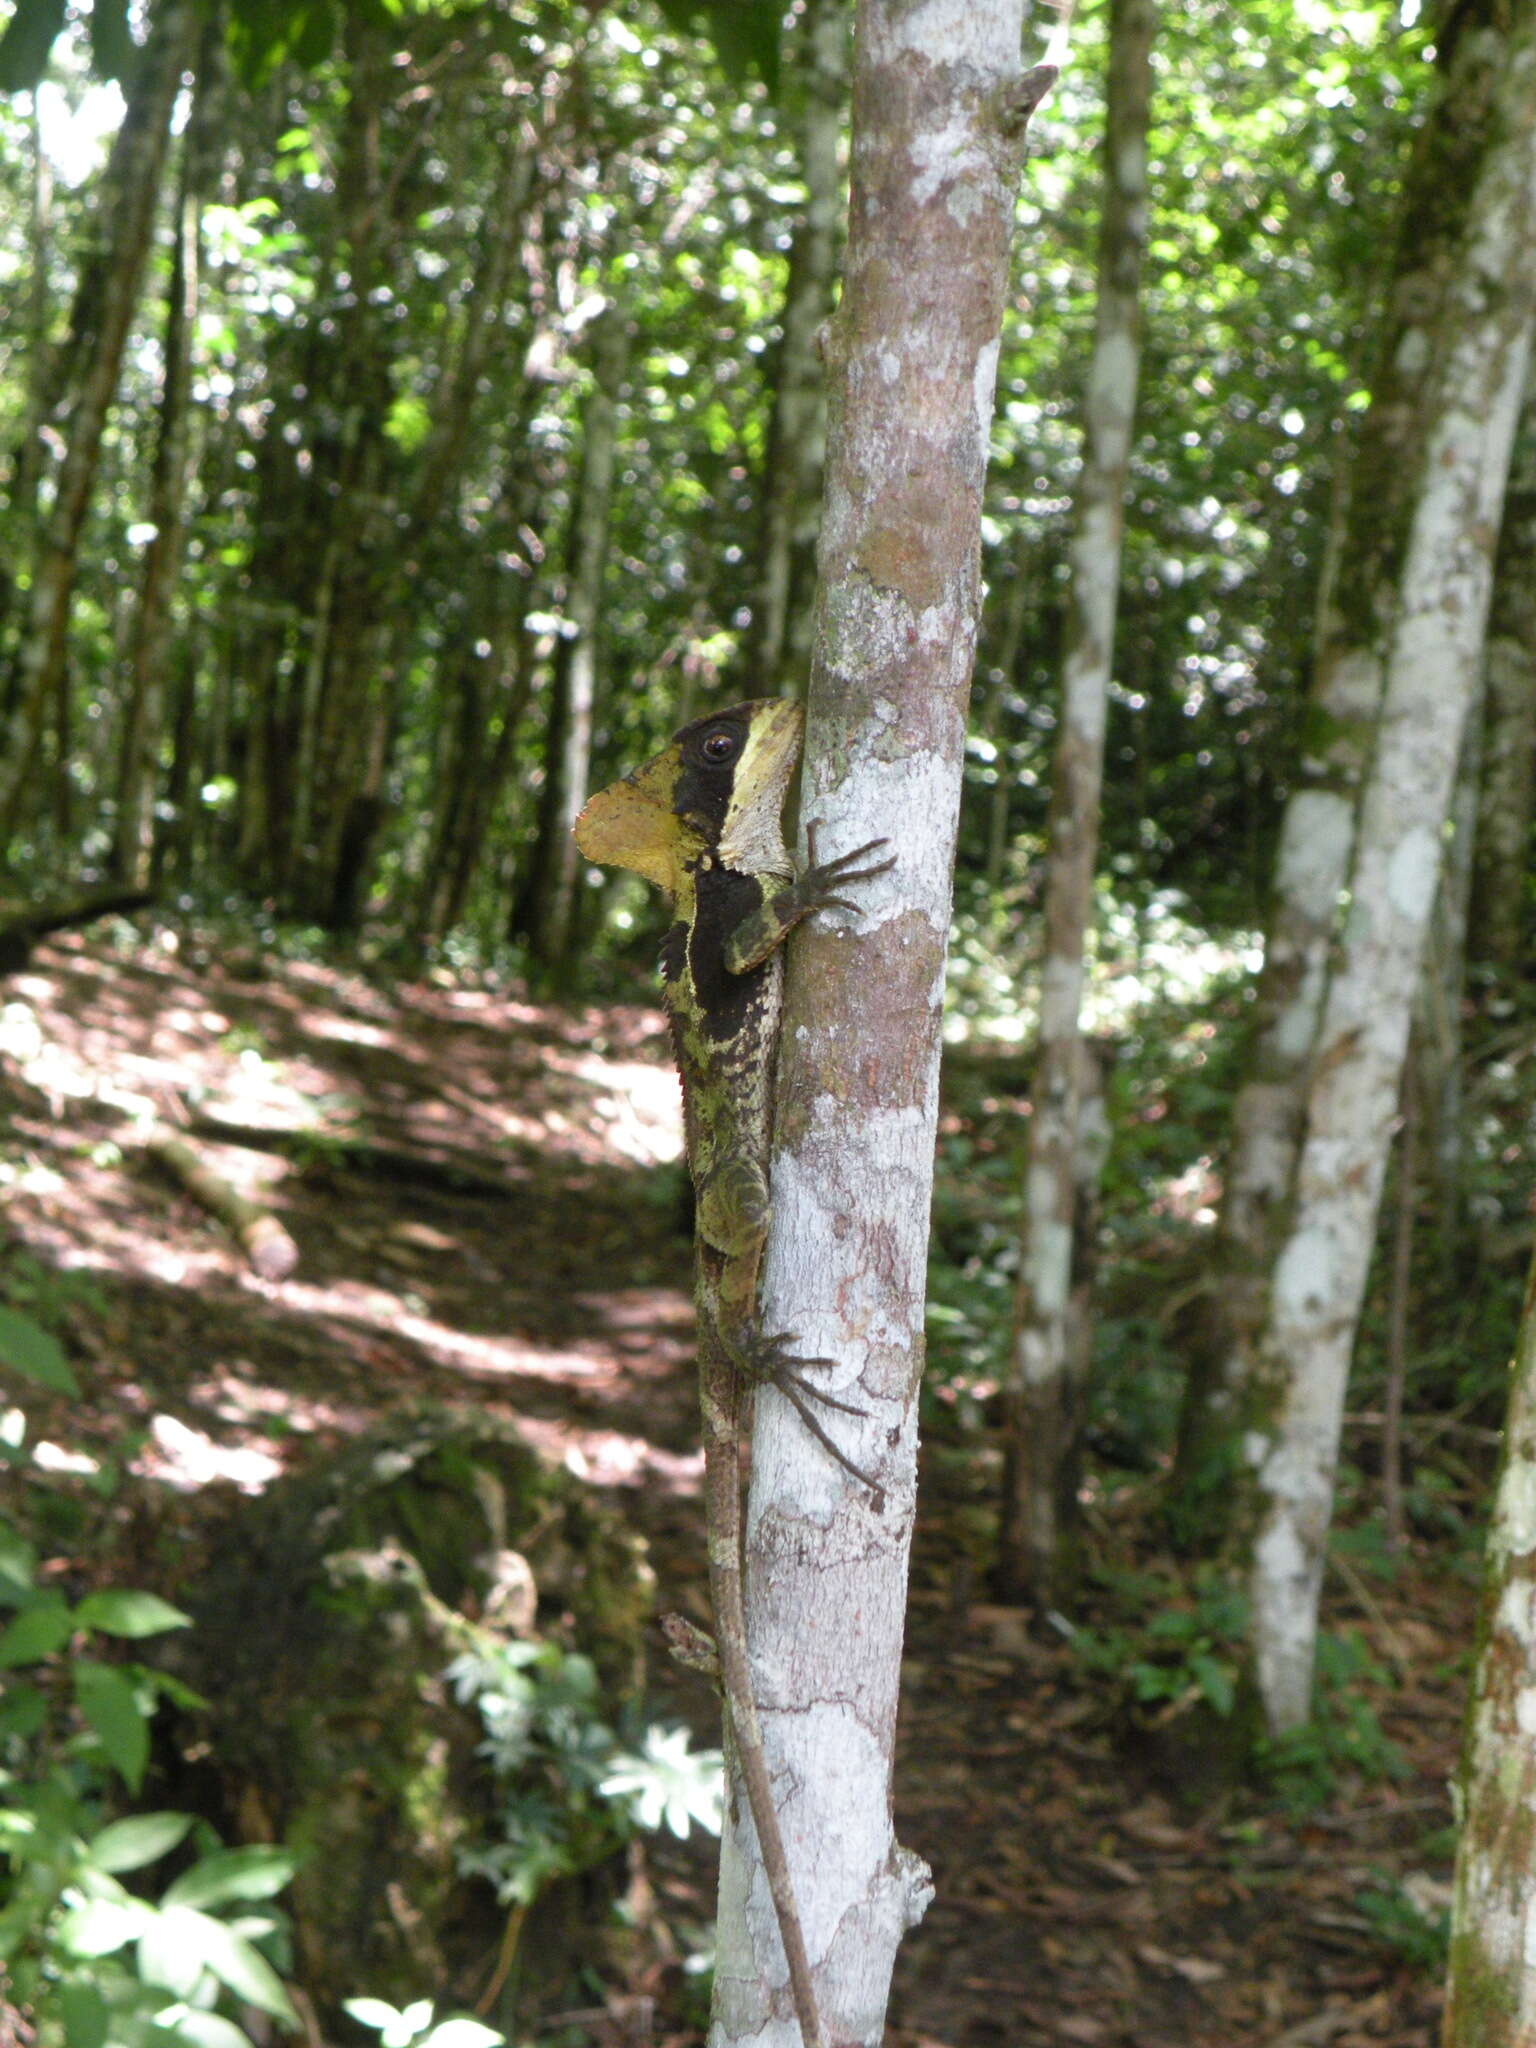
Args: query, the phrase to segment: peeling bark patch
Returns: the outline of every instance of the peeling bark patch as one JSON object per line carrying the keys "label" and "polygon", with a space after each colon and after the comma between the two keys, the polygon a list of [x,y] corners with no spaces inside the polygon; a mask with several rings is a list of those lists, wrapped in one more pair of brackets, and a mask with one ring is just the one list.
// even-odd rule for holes
{"label": "peeling bark patch", "polygon": [[926,492],[915,488],[903,502],[888,494],[884,502],[882,523],[870,531],[859,552],[859,563],[872,582],[884,589],[898,591],[915,610],[942,603],[947,590],[943,564],[933,551],[931,507]]}

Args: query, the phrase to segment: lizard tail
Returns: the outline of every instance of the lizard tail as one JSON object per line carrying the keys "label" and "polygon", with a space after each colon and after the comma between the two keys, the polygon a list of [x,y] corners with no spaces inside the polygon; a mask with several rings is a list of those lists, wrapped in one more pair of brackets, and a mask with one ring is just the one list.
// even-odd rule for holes
{"label": "lizard tail", "polygon": [[721,1679],[731,1732],[786,1957],[794,2005],[805,2048],[829,2048],[817,2005],[812,1975],[766,1763],[746,1642],[742,1571],[741,1504],[735,1428],[717,1432],[706,1423],[706,1488],[709,1495],[709,1574]]}

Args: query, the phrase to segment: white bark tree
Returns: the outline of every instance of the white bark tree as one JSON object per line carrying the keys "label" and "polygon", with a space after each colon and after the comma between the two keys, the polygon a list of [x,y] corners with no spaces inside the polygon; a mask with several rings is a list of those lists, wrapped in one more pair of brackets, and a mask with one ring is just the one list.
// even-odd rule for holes
{"label": "white bark tree", "polygon": [[[766,1391],[758,1398],[746,1556],[749,1634],[766,1745],[821,2011],[836,2042],[879,2042],[897,1944],[931,1895],[926,1868],[893,1838],[891,1780],[908,1554],[914,1515],[917,1395],[923,1360],[925,1265],[936,1126],[941,1004],[969,686],[979,603],[980,515],[1024,124],[1055,72],[1021,73],[1022,0],[859,0],[855,29],[852,189],[844,294],[826,346],[831,427],[801,816],[818,821],[822,857],[889,835],[897,868],[861,890],[859,914],[816,917],[790,948],[773,1185],[775,1216],[763,1287],[765,1327],[796,1331],[803,1351],[837,1360],[826,1382],[864,1414],[829,1418],[849,1454],[883,1483],[880,1504],[812,1444],[786,1404]],[[723,1849],[713,2047],[793,2048],[798,2039],[774,1917],[746,1814],[736,1814]]]}
{"label": "white bark tree", "polygon": [[1515,15],[1496,92],[1493,133],[1471,198],[1466,239],[1444,326],[1389,653],[1376,745],[1364,790],[1348,886],[1348,911],[1328,984],[1312,1066],[1293,1205],[1274,1268],[1258,1367],[1270,1410],[1247,1440],[1259,1492],[1249,1574],[1255,1670],[1268,1724],[1276,1732],[1300,1725],[1309,1715],[1317,1618],[1348,1367],[1366,1276],[1423,943],[1441,866],[1442,840],[1466,715],[1479,669],[1499,516],[1529,352],[1536,285],[1536,4],[1525,0]]}
{"label": "white bark tree", "polygon": [[1443,2048],[1525,2048],[1536,2034],[1536,1878],[1530,1850],[1532,1813],[1536,1806],[1536,1270],[1533,1266],[1513,1362],[1502,1466],[1488,1535],[1480,1644],[1457,1794],[1460,1825],[1456,1868]]}
{"label": "white bark tree", "polygon": [[1089,1340],[1085,1302],[1073,1286],[1074,1221],[1079,1189],[1079,1123],[1087,1052],[1080,1031],[1086,938],[1092,922],[1105,730],[1121,563],[1124,503],[1140,360],[1140,276],[1147,231],[1147,145],[1155,0],[1112,0],[1095,340],[1089,367],[1076,523],[1068,554],[1068,605],[1060,716],[1053,771],[1044,920],[1046,937],[1021,1230],[1019,1298],[1007,1391],[1008,1423],[998,1568],[1004,1592],[1050,1600],[1072,1573],[1062,1545],[1069,1540],[1079,1405]]}
{"label": "white bark tree", "polygon": [[1173,1491],[1180,1522],[1194,1534],[1226,1526],[1249,1410],[1260,1401],[1255,1359],[1267,1311],[1269,1278],[1283,1232],[1303,1132],[1307,1089],[1342,898],[1349,874],[1362,780],[1370,761],[1416,481],[1420,474],[1445,312],[1466,238],[1467,211],[1491,137],[1495,87],[1505,63],[1509,26],[1499,0],[1468,0],[1448,66],[1405,173],[1398,244],[1370,381],[1372,401],[1339,491],[1320,598],[1313,686],[1276,855],[1265,950],[1243,1082],[1234,1105],[1218,1225],[1217,1282],[1198,1316]]}

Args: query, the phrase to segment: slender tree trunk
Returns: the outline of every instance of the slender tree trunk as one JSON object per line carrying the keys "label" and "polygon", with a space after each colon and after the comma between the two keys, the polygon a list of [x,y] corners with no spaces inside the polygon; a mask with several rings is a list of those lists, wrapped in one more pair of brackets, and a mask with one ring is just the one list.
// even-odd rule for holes
{"label": "slender tree trunk", "polygon": [[[48,413],[50,298],[49,279],[52,260],[52,168],[42,141],[38,88],[33,87],[29,110],[29,214],[27,244],[30,264],[26,302],[26,410],[18,438],[9,494],[14,536],[20,540],[26,518],[36,519],[37,483],[43,467],[42,432]],[[20,678],[9,658],[13,618],[20,592],[11,565],[0,566],[0,664],[5,676],[0,699],[0,720],[8,724],[15,712]]]}
{"label": "slender tree trunk", "polygon": [[1297,1727],[1308,1718],[1320,1594],[1347,1373],[1372,1246],[1390,1129],[1466,713],[1482,659],[1493,551],[1530,345],[1536,286],[1536,0],[1522,0],[1505,48],[1490,141],[1470,203],[1464,253],[1444,317],[1427,433],[1388,658],[1378,737],[1363,797],[1349,884],[1350,907],[1324,1003],[1295,1184],[1295,1202],[1276,1260],[1259,1359],[1260,1408],[1252,1419],[1249,1449],[1258,1485],[1249,1574],[1255,1671],[1266,1718],[1273,1732]]}
{"label": "slender tree trunk", "polygon": [[467,631],[440,789],[440,805],[424,876],[419,923],[423,944],[439,942],[463,918],[471,882],[508,775],[530,694],[532,667],[525,625],[535,583],[537,558],[511,561],[511,548],[528,549],[520,534],[533,510],[538,478],[516,427],[510,439],[504,522],[516,539],[507,549],[494,549],[483,566],[484,614],[481,625],[488,651],[483,661],[473,650],[482,633]]}
{"label": "slender tree trunk", "polygon": [[1481,800],[1478,811],[1470,944],[1474,957],[1507,972],[1520,970],[1526,961],[1533,815],[1536,811],[1536,381],[1532,379],[1518,435],[1495,570],[1487,653],[1487,705]]}
{"label": "slender tree trunk", "polygon": [[1536,1530],[1531,1513],[1536,1494],[1536,1271],[1531,1269],[1512,1369],[1502,1465],[1488,1534],[1478,1660],[1472,1688],[1458,1789],[1461,1824],[1455,1875],[1443,2048],[1526,2048],[1536,2036],[1536,1872],[1531,1853],[1532,1812],[1536,1810]]}
{"label": "slender tree trunk", "polygon": [[111,237],[94,329],[82,341],[80,380],[66,430],[66,448],[57,474],[54,503],[34,565],[26,629],[19,649],[17,699],[0,754],[0,844],[15,826],[45,718],[56,702],[65,671],[66,637],[81,536],[96,477],[105,422],[116,392],[124,349],[150,245],[173,109],[197,24],[192,10],[171,0],[156,11],[103,182],[96,209]]}
{"label": "slender tree trunk", "polygon": [[1436,1234],[1448,1272],[1454,1265],[1464,1217],[1464,1068],[1462,1016],[1466,983],[1468,921],[1487,697],[1486,658],[1469,703],[1443,853],[1442,870],[1429,928],[1417,997],[1412,1092],[1428,1141],[1421,1147],[1435,1192],[1439,1226]]}
{"label": "slender tree trunk", "polygon": [[1405,1063],[1402,1086],[1396,1201],[1387,1324],[1386,1365],[1381,1446],[1383,1519],[1387,1549],[1396,1557],[1402,1554],[1406,1535],[1403,1497],[1402,1430],[1407,1371],[1414,1232],[1418,1175],[1418,1091],[1412,1058]]}
{"label": "slender tree trunk", "polygon": [[182,186],[176,211],[171,272],[167,288],[159,426],[149,491],[148,518],[154,530],[146,549],[129,665],[129,695],[119,762],[113,864],[118,879],[141,885],[148,881],[153,865],[157,760],[161,743],[170,647],[171,597],[181,564],[189,464],[191,370],[198,303],[202,199],[214,167],[215,109],[221,98],[217,68],[221,60],[222,21],[214,19],[205,27],[199,57],[195,104],[184,143]]}
{"label": "slender tree trunk", "polygon": [[1234,1106],[1217,1237],[1214,1286],[1201,1308],[1171,1490],[1186,1534],[1206,1537],[1226,1524],[1265,1317],[1268,1287],[1294,1176],[1330,954],[1350,863],[1362,777],[1370,760],[1416,479],[1420,474],[1439,326],[1465,242],[1468,207],[1491,132],[1491,109],[1508,47],[1501,0],[1469,0],[1439,97],[1419,135],[1405,179],[1397,259],[1384,316],[1371,400],[1334,521],[1323,579],[1313,688],[1303,727],[1301,754],[1277,849],[1266,942],[1245,1075]]}
{"label": "slender tree trunk", "polygon": [[990,673],[985,702],[984,728],[995,749],[994,773],[987,813],[986,883],[989,893],[1003,886],[1010,842],[1010,801],[1015,784],[1008,750],[1009,700],[1018,687],[1018,669],[1031,598],[1031,578],[1026,574],[1020,546],[1008,566],[1001,625],[997,632],[996,661]]}
{"label": "slender tree trunk", "polygon": [[1073,1458],[1081,1398],[1075,1366],[1087,1349],[1073,1316],[1088,1309],[1073,1287],[1074,1216],[1078,1191],[1078,1120],[1085,1052],[1079,1032],[1086,938],[1092,919],[1108,689],[1111,678],[1126,488],[1139,366],[1141,266],[1147,231],[1147,155],[1155,0],[1111,0],[1096,339],[1089,370],[1076,530],[1071,543],[1060,727],[1054,763],[1045,900],[1045,950],[1021,1232],[1020,1285],[1006,1393],[1006,1457],[997,1572],[1004,1595],[1054,1601],[1074,1576],[1074,1517],[1060,1479]]}
{"label": "slender tree trunk", "polygon": [[[927,1870],[892,1838],[891,1777],[907,1558],[912,1526],[928,1219],[936,1128],[941,998],[979,586],[981,506],[1023,125],[1054,73],[1020,74],[1023,0],[952,0],[916,9],[905,0],[859,0],[855,34],[852,191],[845,289],[828,337],[830,437],[802,815],[818,821],[823,858],[889,833],[896,869],[859,890],[859,914],[814,918],[790,948],[763,1318],[767,1329],[798,1331],[803,1353],[837,1360],[826,1382],[864,1414],[831,1418],[850,1454],[881,1480],[879,1503],[813,1444],[788,1406],[766,1391],[758,1397],[746,1550],[748,1625],[770,1770],[786,1792],[781,1816],[821,2009],[835,2042],[878,2043],[897,1944],[931,1896]],[[733,1802],[723,1853],[712,2047],[790,2048],[797,2041],[775,1921],[743,1802]]]}
{"label": "slender tree trunk", "polygon": [[832,310],[841,219],[839,155],[848,87],[848,0],[808,0],[796,31],[798,49],[793,73],[802,97],[800,116],[801,167],[806,189],[805,208],[791,245],[772,412],[762,486],[761,573],[754,621],[756,694],[804,694],[810,664],[815,541],[825,447],[826,399],[817,339]]}
{"label": "slender tree trunk", "polygon": [[522,891],[516,926],[527,934],[532,957],[539,966],[559,977],[569,964],[581,862],[571,830],[587,795],[600,644],[603,583],[607,564],[612,490],[618,439],[618,407],[628,361],[629,325],[626,308],[611,303],[594,323],[592,342],[593,384],[583,412],[583,446],[568,554],[569,576],[564,606],[565,636],[557,653],[546,740],[545,778],[537,844]]}

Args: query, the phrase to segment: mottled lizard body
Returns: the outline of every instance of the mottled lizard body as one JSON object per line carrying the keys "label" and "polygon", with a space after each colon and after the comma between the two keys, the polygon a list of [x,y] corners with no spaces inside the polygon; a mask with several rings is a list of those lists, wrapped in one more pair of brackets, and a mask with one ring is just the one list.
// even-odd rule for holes
{"label": "mottled lizard body", "polygon": [[892,865],[858,866],[883,840],[819,864],[811,831],[811,864],[797,876],[783,841],[780,811],[800,746],[802,712],[786,700],[755,700],[692,722],[652,762],[594,796],[575,826],[578,845],[591,860],[633,868],[669,893],[675,914],[662,948],[662,980],[684,1096],[686,1150],[696,1196],[696,1292],[710,1584],[720,1676],[735,1748],[777,1917],[804,2048],[827,2048],[762,1745],[744,1624],[739,1450],[744,1391],[767,1380],[779,1388],[830,1454],[879,1494],[834,1444],[810,1404],[861,1412],[824,1394],[803,1376],[803,1369],[830,1361],[795,1357],[793,1336],[763,1334],[756,1308],[759,1272],[768,1226],[774,1071],[782,1009],[783,941],[797,923],[820,907],[853,908],[838,891]]}

